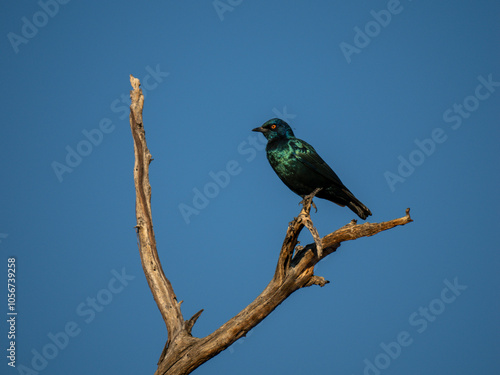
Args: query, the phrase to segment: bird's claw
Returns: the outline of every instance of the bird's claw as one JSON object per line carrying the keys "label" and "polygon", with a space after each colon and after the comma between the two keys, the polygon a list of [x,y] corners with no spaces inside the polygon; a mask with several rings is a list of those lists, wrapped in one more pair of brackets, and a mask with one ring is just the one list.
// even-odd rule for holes
{"label": "bird's claw", "polygon": [[314,207],[316,214],[317,212],[317,208],[314,202],[313,203],[313,198],[315,197],[318,192],[322,190],[322,188],[318,188],[308,195],[302,197],[304,198],[299,202],[299,205],[302,205],[304,208],[307,203],[308,205],[310,200],[310,206],[311,204],[313,208]]}

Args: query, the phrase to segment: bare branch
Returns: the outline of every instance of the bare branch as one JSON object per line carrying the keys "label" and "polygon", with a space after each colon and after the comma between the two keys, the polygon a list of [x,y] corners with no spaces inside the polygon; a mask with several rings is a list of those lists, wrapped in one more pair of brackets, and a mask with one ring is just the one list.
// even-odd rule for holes
{"label": "bare branch", "polygon": [[304,287],[306,287],[314,285],[318,285],[321,287],[322,287],[329,283],[329,281],[319,276],[313,275],[309,281]]}
{"label": "bare branch", "polygon": [[304,207],[303,211],[300,216],[301,216],[304,224],[308,229],[313,237],[314,241],[315,241],[318,258],[321,259],[323,250],[322,242],[317,230],[314,226],[310,217],[310,207],[313,203],[312,198],[322,189],[317,187],[310,195],[306,196],[302,202]]}
{"label": "bare branch", "polygon": [[[323,250],[322,258],[317,256],[315,243],[310,244],[301,249],[290,260],[291,254],[284,251],[290,251],[290,244],[295,243],[300,231],[304,226],[301,219],[296,218],[290,223],[280,256],[275,276],[260,295],[251,303],[239,313],[211,334],[195,342],[187,343],[190,347],[191,357],[183,354],[167,361],[169,352],[160,365],[156,374],[187,374],[228,347],[238,339],[245,336],[247,332],[265,318],[291,294],[301,288],[315,285],[324,286],[329,282],[322,277],[314,275],[314,266],[323,258],[332,253],[340,246],[341,242],[372,235],[399,225],[404,225],[412,221],[407,210],[407,216],[382,223],[367,223],[360,225],[352,222],[321,239]],[[300,214],[304,213],[303,207]],[[305,213],[309,217],[309,212]]]}
{"label": "bare branch", "polygon": [[169,340],[180,331],[184,324],[184,320],[172,286],[168,279],[166,278],[158,256],[153,228],[151,206],[151,188],[149,182],[149,165],[152,159],[151,155],[147,147],[142,118],[144,99],[139,80],[130,75],[130,81],[133,88],[130,93],[131,101],[130,122],[134,143],[135,160],[134,171],[134,180],[136,192],[136,212],[137,224],[136,228],[139,240],[139,248],[143,269],[152,293],[164,320],[169,334]]}
{"label": "bare branch", "polygon": [[298,236],[305,225],[310,231],[321,253],[322,247],[319,235],[310,218],[310,210],[313,203],[312,200],[317,193],[322,189],[320,188],[314,190],[311,194],[305,197],[300,203],[303,207],[299,215],[290,222],[280,253],[274,277],[275,281],[282,282],[286,274],[286,272],[289,267],[292,256],[298,242]]}
{"label": "bare branch", "polygon": [[363,224],[359,225],[354,221],[328,235],[323,238],[323,246],[326,247],[334,245],[334,244],[350,240],[354,240],[359,238],[372,236],[378,233],[398,226],[407,224],[413,221],[410,216],[410,208],[406,208],[406,216],[386,222],[376,223],[371,223],[367,222]]}
{"label": "bare branch", "polygon": [[190,318],[185,324],[185,328],[188,333],[191,334],[192,329],[197,320],[203,312],[204,310],[202,309],[199,311]]}

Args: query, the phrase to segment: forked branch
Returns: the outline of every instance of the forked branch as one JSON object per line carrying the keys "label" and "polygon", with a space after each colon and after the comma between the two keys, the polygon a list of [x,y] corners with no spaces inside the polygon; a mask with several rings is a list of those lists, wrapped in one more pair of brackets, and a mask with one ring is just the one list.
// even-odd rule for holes
{"label": "forked branch", "polygon": [[[323,286],[329,282],[322,277],[314,275],[314,266],[322,259],[335,251],[342,242],[372,235],[399,225],[405,225],[411,221],[408,208],[404,217],[381,223],[366,223],[359,225],[354,221],[339,229],[321,238],[311,220],[310,211],[312,200],[317,191],[304,198],[301,212],[289,225],[280,253],[274,277],[258,297],[239,313],[208,336],[201,338],[194,337],[191,332],[203,309],[185,322],[171,283],[165,276],[158,256],[153,228],[151,208],[151,188],[149,182],[149,165],[152,159],[147,147],[142,119],[142,112],[144,100],[139,80],[130,76],[132,86],[130,122],[134,143],[135,158],[134,175],[136,194],[136,209],[139,250],[144,272],[150,288],[166,325],[168,338],[159,359],[155,375],[173,375],[188,374],[199,366],[225,349],[244,335],[266,317],[292,293],[301,288],[316,285]],[[299,234],[305,225],[310,230],[315,242],[304,247],[297,246]]]}

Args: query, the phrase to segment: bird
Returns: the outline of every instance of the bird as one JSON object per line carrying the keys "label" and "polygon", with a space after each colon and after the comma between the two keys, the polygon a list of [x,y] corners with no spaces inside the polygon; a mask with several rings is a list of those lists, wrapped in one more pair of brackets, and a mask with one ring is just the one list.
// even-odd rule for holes
{"label": "bird", "polygon": [[252,129],[252,131],[262,133],[267,140],[266,151],[267,158],[272,168],[285,185],[295,193],[303,198],[318,188],[322,188],[315,196],[331,201],[342,207],[346,206],[364,220],[373,213],[353,195],[327,163],[322,159],[311,145],[300,139],[296,138],[290,126],[280,118],[272,118],[259,127]]}

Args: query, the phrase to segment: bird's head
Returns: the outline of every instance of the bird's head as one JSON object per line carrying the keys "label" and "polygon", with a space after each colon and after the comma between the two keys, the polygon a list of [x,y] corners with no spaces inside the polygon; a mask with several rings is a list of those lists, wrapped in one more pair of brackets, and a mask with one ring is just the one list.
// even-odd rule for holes
{"label": "bird's head", "polygon": [[295,136],[290,126],[284,121],[278,118],[273,118],[264,123],[261,127],[255,128],[251,131],[261,132],[266,138],[269,141],[276,138],[290,138]]}

